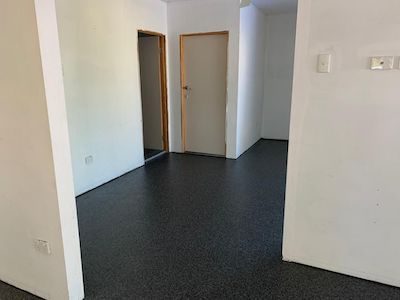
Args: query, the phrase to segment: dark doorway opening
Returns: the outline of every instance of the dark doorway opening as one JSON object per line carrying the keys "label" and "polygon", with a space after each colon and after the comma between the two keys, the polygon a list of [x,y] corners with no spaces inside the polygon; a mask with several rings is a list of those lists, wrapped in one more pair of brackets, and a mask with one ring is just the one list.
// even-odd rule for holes
{"label": "dark doorway opening", "polygon": [[143,137],[144,153],[144,157],[146,162],[169,151],[168,130],[168,114],[166,74],[166,49],[165,36],[161,34],[147,31],[138,31],[138,44],[140,71],[142,106]]}

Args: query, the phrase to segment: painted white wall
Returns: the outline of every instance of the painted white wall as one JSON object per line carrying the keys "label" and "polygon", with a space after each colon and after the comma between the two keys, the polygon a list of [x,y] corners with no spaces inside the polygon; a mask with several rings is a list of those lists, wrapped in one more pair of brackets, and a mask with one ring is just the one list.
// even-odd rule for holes
{"label": "painted white wall", "polygon": [[[284,259],[397,286],[400,286],[400,238],[399,231],[400,191],[399,187],[400,169],[399,153],[400,111],[400,70],[372,71],[368,69],[369,57],[377,55],[400,55],[400,42],[397,37],[400,30],[400,2],[396,0],[379,1],[379,6],[375,0],[301,0],[299,4],[291,124],[284,241]],[[333,69],[331,74],[316,74],[317,56],[321,53],[331,53],[333,57]]]}
{"label": "painted white wall", "polygon": [[289,14],[269,15],[266,22],[266,50],[265,71],[263,120],[262,137],[268,139],[288,140],[289,136],[290,116],[292,89],[295,42],[296,30],[296,13]]}
{"label": "painted white wall", "polygon": [[140,72],[142,101],[143,123],[144,145],[145,148],[163,150],[162,130],[161,91],[160,68],[160,56],[159,37],[153,36],[151,37],[139,37],[139,44]]}
{"label": "painted white wall", "polygon": [[176,152],[182,152],[181,129],[181,99],[180,76],[180,60],[179,37],[181,34],[205,32],[224,31],[229,31],[228,62],[227,95],[227,129],[226,133],[227,153],[228,158],[237,158],[236,144],[238,77],[239,45],[240,15],[240,2],[229,0],[190,0],[174,2],[168,4],[168,31],[169,45],[168,49],[169,57],[169,74],[170,128],[171,151]]}
{"label": "painted white wall", "polygon": [[[85,1],[75,0],[56,0],[57,8],[66,94],[69,130],[71,143],[75,190],[76,194],[80,194],[144,164],[141,97],[140,90],[137,29],[143,29],[163,33],[167,32],[167,17],[166,4],[158,0],[89,0]],[[88,156],[93,156],[93,163],[87,166],[84,159]]]}
{"label": "painted white wall", "polygon": [[[0,254],[0,280],[4,281],[41,297],[49,299],[83,299],[83,285],[77,221],[72,176],[61,65],[54,0],[27,1],[23,0],[2,0],[0,4],[0,163]],[[34,239],[46,240],[50,243],[51,255],[42,254],[34,248]]]}
{"label": "painted white wall", "polygon": [[266,29],[265,22],[266,16],[257,8],[252,4],[240,10],[240,33],[239,56],[238,104],[237,111],[237,153],[239,157],[242,154],[261,138],[262,116],[264,97],[264,78],[265,44]]}

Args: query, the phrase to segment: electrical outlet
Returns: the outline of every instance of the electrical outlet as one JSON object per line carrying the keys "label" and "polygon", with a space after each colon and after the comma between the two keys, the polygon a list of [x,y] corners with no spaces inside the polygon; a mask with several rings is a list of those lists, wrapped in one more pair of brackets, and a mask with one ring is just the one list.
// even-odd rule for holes
{"label": "electrical outlet", "polygon": [[85,159],[85,164],[87,165],[91,165],[93,162],[93,156],[89,155],[91,156],[87,156]]}
{"label": "electrical outlet", "polygon": [[377,57],[371,57],[370,60],[370,69],[373,70],[392,70],[394,67],[394,56],[381,56]]}
{"label": "electrical outlet", "polygon": [[34,242],[34,247],[37,251],[42,253],[43,254],[50,255],[51,253],[50,245],[49,242],[43,240],[35,239]]}

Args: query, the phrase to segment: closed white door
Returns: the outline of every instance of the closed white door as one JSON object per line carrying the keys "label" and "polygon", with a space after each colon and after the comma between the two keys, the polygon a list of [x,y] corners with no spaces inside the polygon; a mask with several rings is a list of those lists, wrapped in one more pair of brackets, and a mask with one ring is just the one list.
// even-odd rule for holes
{"label": "closed white door", "polygon": [[225,136],[226,134],[226,108],[227,86],[227,63],[228,33],[210,34],[206,34],[182,36],[181,42],[182,58],[182,82],[183,136],[184,150],[187,152],[225,156],[226,152]]}

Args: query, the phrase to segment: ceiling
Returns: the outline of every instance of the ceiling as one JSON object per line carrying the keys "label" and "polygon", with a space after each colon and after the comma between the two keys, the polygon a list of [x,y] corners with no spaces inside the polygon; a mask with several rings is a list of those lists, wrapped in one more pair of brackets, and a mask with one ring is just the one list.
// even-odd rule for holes
{"label": "ceiling", "polygon": [[[298,0],[252,0],[253,3],[267,14],[279,14],[295,12],[297,11],[297,4]],[[161,1],[167,2],[186,1],[184,0],[163,0]],[[199,1],[203,1],[201,0],[196,0]]]}

